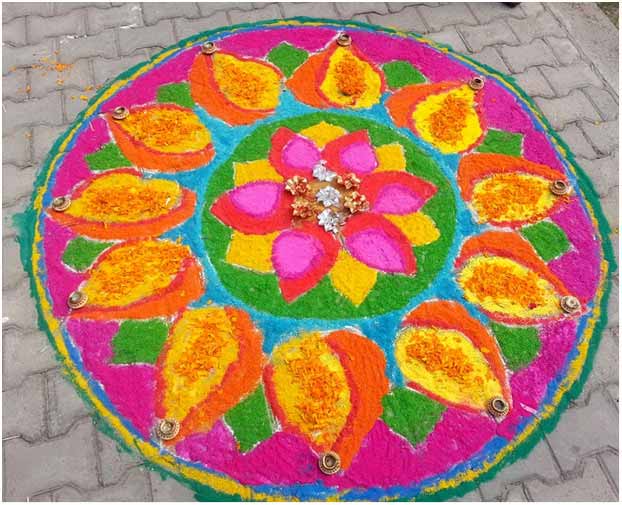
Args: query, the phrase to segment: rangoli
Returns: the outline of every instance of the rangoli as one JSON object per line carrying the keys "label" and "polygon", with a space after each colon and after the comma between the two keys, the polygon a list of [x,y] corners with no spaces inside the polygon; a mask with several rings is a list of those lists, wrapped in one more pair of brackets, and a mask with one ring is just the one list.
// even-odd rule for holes
{"label": "rangoli", "polygon": [[603,323],[613,258],[597,196],[565,146],[513,80],[419,36],[363,24],[302,18],[217,29],[186,40],[127,72],[99,92],[69,130],[56,143],[37,182],[33,204],[22,220],[22,254],[45,328],[77,389],[97,412],[101,426],[123,446],[141,454],[147,464],[190,485],[200,498],[329,500],[444,499],[465,493],[526,452],[549,430],[585,380]]}

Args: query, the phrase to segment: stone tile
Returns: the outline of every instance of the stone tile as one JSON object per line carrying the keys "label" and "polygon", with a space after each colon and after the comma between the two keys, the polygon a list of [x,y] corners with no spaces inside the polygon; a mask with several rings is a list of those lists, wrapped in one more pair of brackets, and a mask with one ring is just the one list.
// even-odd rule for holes
{"label": "stone tile", "polygon": [[24,167],[30,164],[31,160],[30,147],[32,136],[30,128],[22,127],[12,131],[11,133],[4,132],[2,139],[2,158],[3,164],[11,164]]}
{"label": "stone tile", "polygon": [[157,47],[165,48],[174,43],[172,24],[170,20],[163,20],[152,26],[137,28],[133,28],[119,31],[119,37],[121,52],[122,55],[128,55],[139,49]]}
{"label": "stone tile", "polygon": [[599,117],[598,113],[594,107],[580,91],[574,90],[564,97],[548,99],[536,97],[535,100],[538,106],[555,129],[558,130],[563,128],[568,123],[584,119],[594,121],[598,121]]}
{"label": "stone tile", "polygon": [[[36,171],[35,167],[20,168],[13,165],[3,165],[3,181],[5,184],[2,196],[3,206],[11,205],[20,199],[29,199],[33,192],[33,187],[36,176]],[[3,288],[13,284],[5,284],[6,278],[3,281]],[[4,259],[3,261],[3,271],[4,269]]]}
{"label": "stone tile", "polygon": [[[232,8],[232,3],[228,2],[199,2],[198,5],[201,16],[211,16],[215,12],[220,11],[224,11]],[[235,8],[241,10],[252,10],[254,5],[250,2],[235,2]]]}
{"label": "stone tile", "polygon": [[537,15],[522,19],[515,19],[509,18],[507,21],[522,43],[527,43],[536,38],[547,36],[551,36],[566,37],[566,32],[549,11],[543,11]]}
{"label": "stone tile", "polygon": [[262,8],[250,10],[241,10],[236,3],[236,8],[229,11],[229,14],[232,24],[247,23],[252,23],[257,21],[279,19],[282,17],[277,4],[267,4]]}
{"label": "stone tile", "polygon": [[[600,204],[604,214],[611,228],[614,230],[618,229],[619,225],[619,200],[618,189],[614,188],[601,198]],[[617,251],[617,241],[614,245],[614,251]],[[619,259],[619,252],[618,250],[617,258]]]}
{"label": "stone tile", "polygon": [[3,389],[9,389],[16,388],[30,375],[54,368],[58,365],[54,351],[47,337],[43,332],[35,330],[24,332],[14,328],[3,330],[2,377]]}
{"label": "stone tile", "polygon": [[428,33],[428,30],[417,10],[414,6],[408,6],[398,13],[387,14],[381,15],[372,13],[368,16],[371,23],[378,24],[389,27],[398,29],[404,31],[410,31],[422,34]]}
{"label": "stone tile", "polygon": [[97,488],[97,482],[93,438],[93,426],[89,419],[73,428],[67,436],[30,445],[19,438],[4,442],[5,479],[4,498],[8,500],[18,500],[23,501],[30,495],[37,494],[69,482],[83,489]]}
{"label": "stone tile", "polygon": [[106,30],[97,34],[79,38],[72,38],[64,37],[59,40],[59,50],[62,63],[72,63],[81,58],[103,57],[108,58],[112,58],[117,57],[117,53],[115,39],[113,30]]}
{"label": "stone tile", "polygon": [[589,140],[601,154],[609,154],[619,148],[619,135],[618,122],[616,121],[600,122],[593,123],[586,121],[579,124]]}
{"label": "stone tile", "polygon": [[[3,327],[9,327],[16,326],[24,330],[37,330],[37,314],[34,306],[34,302],[30,295],[30,290],[29,281],[21,282],[12,289],[3,290]],[[3,219],[5,219],[3,231],[9,235],[11,230],[4,230],[4,229],[12,220],[13,209],[21,211],[29,204],[23,200],[18,204],[3,209]]]}
{"label": "stone tile", "polygon": [[4,24],[15,18],[30,15],[52,16],[55,3],[50,2],[4,2],[2,5],[2,19]]}
{"label": "stone tile", "polygon": [[[2,283],[3,289],[9,289],[15,286],[27,278],[26,274],[22,266],[20,256],[20,248],[16,237],[8,237],[2,241]],[[8,185],[6,175],[4,177],[5,189]],[[27,191],[32,192],[32,183]],[[7,384],[3,384],[3,387],[8,388]]]}
{"label": "stone tile", "polygon": [[211,30],[223,26],[229,25],[229,24],[225,11],[216,11],[212,15],[195,20],[179,19],[175,19],[173,22],[175,26],[175,32],[179,40],[187,38],[205,31]]}
{"label": "stone tile", "polygon": [[37,441],[45,435],[45,410],[44,377],[38,374],[29,376],[16,388],[3,391],[2,437],[19,436],[29,442]]}
{"label": "stone tile", "polygon": [[451,47],[455,51],[463,53],[467,53],[467,49],[464,43],[456,29],[451,27],[440,32],[427,34],[428,38],[434,41]]}
{"label": "stone tile", "polygon": [[118,27],[121,29],[143,26],[140,3],[133,2],[106,9],[102,9],[94,7],[88,9],[87,14],[87,25],[89,34],[96,34],[101,32],[106,29]]}
{"label": "stone tile", "polygon": [[21,46],[26,44],[26,20],[25,16],[20,18],[17,18],[3,25],[2,30],[2,35],[3,45],[8,44],[14,46]]}
{"label": "stone tile", "polygon": [[75,423],[80,419],[88,415],[89,411],[86,406],[84,401],[80,398],[69,378],[63,374],[60,370],[55,370],[47,374],[48,416],[48,430],[50,437],[55,437],[64,433]]}
{"label": "stone tile", "polygon": [[47,157],[52,147],[61,134],[66,131],[66,126],[35,126],[33,129],[33,163],[37,164],[43,162]]}
{"label": "stone tile", "polygon": [[568,145],[575,156],[592,160],[596,158],[597,154],[579,127],[575,124],[569,124],[559,133],[562,138]]}
{"label": "stone tile", "polygon": [[587,159],[578,159],[579,164],[586,172],[590,178],[598,194],[602,197],[606,196],[618,184],[619,160],[619,154],[617,151],[612,155],[591,160]]}
{"label": "stone tile", "polygon": [[493,480],[484,483],[479,486],[485,501],[494,501],[494,499],[500,498],[504,495],[506,488],[532,477],[540,477],[549,480],[553,480],[560,477],[559,472],[556,466],[551,452],[546,442],[543,439],[529,454],[527,458],[519,460],[499,472]]}
{"label": "stone tile", "polygon": [[602,86],[601,80],[585,62],[582,62],[564,67],[554,67],[542,66],[541,70],[552,86],[555,90],[558,96],[566,95],[571,90],[588,86]]}
{"label": "stone tile", "polygon": [[101,432],[97,432],[96,437],[98,449],[98,455],[101,473],[104,486],[112,485],[120,481],[125,473],[131,468],[141,464],[142,460],[138,455],[130,453],[120,448],[116,442]]}
{"label": "stone tile", "polygon": [[9,98],[15,101],[21,101],[27,98],[26,86],[27,84],[27,73],[25,69],[17,69],[2,77],[2,93],[3,99]]}
{"label": "stone tile", "polygon": [[577,62],[580,58],[580,54],[572,42],[568,38],[546,37],[545,39],[562,65],[568,65]]}
{"label": "stone tile", "polygon": [[186,18],[197,18],[200,14],[197,4],[188,2],[173,2],[169,3],[165,2],[145,2],[143,5],[143,16],[147,25],[152,25],[164,19],[169,19],[181,17]]}
{"label": "stone tile", "polygon": [[81,99],[80,96],[87,96],[72,90],[67,90],[69,91],[64,92],[64,96],[63,101],[64,101],[65,119],[64,123],[70,123],[74,121],[79,113],[87,107],[88,99],[86,100]]}
{"label": "stone tile", "polygon": [[532,97],[538,96],[543,97],[554,97],[555,93],[542,74],[538,67],[530,67],[525,71],[513,76],[520,87]]}
{"label": "stone tile", "polygon": [[446,26],[458,24],[477,25],[477,21],[465,3],[452,3],[438,6],[439,7],[431,7],[423,5],[418,8],[419,12],[432,31],[440,31]]}
{"label": "stone tile", "polygon": [[619,106],[616,98],[614,98],[608,90],[591,86],[582,89],[583,93],[590,99],[600,113],[602,118],[607,121],[613,120],[618,118],[618,112]]}
{"label": "stone tile", "polygon": [[603,384],[607,384],[618,380],[619,360],[619,347],[616,341],[611,336],[612,332],[618,331],[616,327],[604,331],[595,356],[593,367],[583,388],[584,394]]}
{"label": "stone tile", "polygon": [[488,47],[477,53],[473,54],[472,57],[477,61],[489,66],[498,71],[506,74],[511,73],[503,60],[499,54],[496,48],[492,47]]}
{"label": "stone tile", "polygon": [[58,490],[52,493],[53,501],[58,502],[124,502],[128,501],[137,502],[142,502],[151,501],[151,492],[149,487],[148,472],[145,468],[137,468],[128,472],[122,481],[114,485],[89,491],[79,491],[69,486],[65,486]]}
{"label": "stone tile", "polygon": [[81,93],[85,89],[93,85],[93,80],[89,66],[89,60],[82,59],[77,61],[70,67],[61,72],[49,71],[44,72],[38,71],[31,71],[31,96],[35,98],[39,98],[44,96],[53,91],[64,89],[72,88]]}
{"label": "stone tile", "polygon": [[149,59],[149,56],[146,50],[142,50],[130,56],[126,56],[120,59],[93,58],[93,66],[95,82],[96,86],[104,84],[108,80],[115,78],[123,72],[136,65]]}
{"label": "stone tile", "polygon": [[525,16],[524,12],[519,8],[512,8],[500,2],[491,3],[489,2],[470,2],[469,5],[470,9],[473,13],[480,23],[488,23],[494,19],[512,17],[516,17],[521,18]]}
{"label": "stone tile", "polygon": [[470,492],[456,499],[449,501],[462,502],[481,502],[482,498],[478,490],[477,489],[475,490]]}
{"label": "stone tile", "polygon": [[605,397],[603,391],[595,391],[590,397],[589,404],[568,409],[562,416],[555,430],[547,436],[556,457],[564,472],[569,472],[575,469],[581,458],[599,448],[610,447],[617,450],[618,440],[618,421],[617,412]]}
{"label": "stone tile", "polygon": [[[387,4],[383,2],[339,2],[335,4],[337,11],[342,19],[352,19],[357,14],[369,13],[384,14],[389,13]],[[325,18],[324,14],[322,14]]]}
{"label": "stone tile", "polygon": [[66,14],[76,9],[81,9],[91,7],[95,7],[105,11],[112,5],[108,2],[59,2],[55,3],[55,7],[54,14],[59,15]]}
{"label": "stone tile", "polygon": [[53,17],[29,16],[27,26],[28,38],[31,43],[37,43],[47,38],[66,35],[77,36],[81,36],[86,34],[86,13],[82,10],[75,10],[65,14]]}
{"label": "stone tile", "polygon": [[37,123],[43,124],[58,125],[62,124],[62,113],[60,92],[53,92],[39,99],[30,99],[23,102],[16,103],[8,101],[4,103],[3,125],[4,131],[8,133],[16,131],[21,126],[31,125]]}
{"label": "stone tile", "polygon": [[194,492],[171,477],[164,479],[158,472],[151,472],[149,476],[153,493],[153,501],[161,502],[182,501],[195,501],[195,496]]}
{"label": "stone tile", "polygon": [[[284,17],[306,16],[313,17],[318,16],[318,4],[311,2],[299,3],[301,2],[282,2],[280,5],[284,13]],[[322,16],[328,18],[334,18],[338,16],[337,10],[334,3],[323,3],[321,7],[322,11]],[[344,6],[348,4],[340,4]]]}
{"label": "stone tile", "polygon": [[538,39],[527,45],[515,46],[501,46],[501,52],[510,69],[515,73],[519,73],[532,66],[537,65],[556,65],[556,60],[550,48],[542,40]]}
{"label": "stone tile", "polygon": [[522,2],[518,8],[522,9],[526,16],[533,16],[538,14],[544,11],[543,3],[539,2]]}
{"label": "stone tile", "polygon": [[611,488],[604,473],[602,471],[596,460],[591,458],[587,462],[584,470],[582,476],[572,480],[565,481],[552,485],[548,485],[538,481],[530,481],[526,485],[533,500],[538,501],[553,501],[557,502],[576,501],[613,501],[617,500],[617,496]]}
{"label": "stone tile", "polygon": [[509,28],[505,20],[497,20],[484,25],[476,26],[465,26],[459,28],[467,46],[471,52],[477,52],[488,46],[495,44],[506,44],[511,45],[518,44],[518,40]]}
{"label": "stone tile", "polygon": [[54,40],[46,40],[38,44],[21,47],[4,46],[2,49],[2,71],[3,76],[17,68],[29,68],[31,65],[38,64],[41,58],[50,58],[54,50]]}
{"label": "stone tile", "polygon": [[[610,295],[609,295],[607,316],[608,314],[607,328],[618,329],[619,327],[619,296],[620,292],[619,285],[619,278],[617,274],[612,277],[612,285]],[[618,242],[619,237],[619,233],[613,233],[612,240],[614,243],[614,252],[615,250],[615,246]],[[619,259],[619,254],[615,256]]]}
{"label": "stone tile", "polygon": [[619,491],[619,455],[616,455],[611,452],[606,452],[599,455],[599,456],[603,463],[611,479]]}
{"label": "stone tile", "polygon": [[[13,221],[15,216],[24,212],[28,208],[29,203],[25,198],[12,205],[2,208],[2,235],[3,239],[10,237],[14,237],[18,234],[13,224]],[[9,322],[8,318],[3,321],[3,328],[11,327],[13,323]],[[5,304],[8,297],[3,297],[3,302]]]}

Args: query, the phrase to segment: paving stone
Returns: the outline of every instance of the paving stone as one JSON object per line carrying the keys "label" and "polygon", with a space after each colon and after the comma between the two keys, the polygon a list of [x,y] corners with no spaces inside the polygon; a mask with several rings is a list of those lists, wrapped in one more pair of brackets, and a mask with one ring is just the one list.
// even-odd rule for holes
{"label": "paving stone", "polygon": [[590,397],[589,404],[568,409],[562,416],[555,430],[547,436],[557,460],[564,472],[571,472],[583,457],[597,448],[603,448],[610,447],[617,450],[618,440],[618,432],[617,413],[605,397],[603,391],[595,391]]}
{"label": "paving stone", "polygon": [[82,502],[86,501],[91,502],[118,502],[125,501],[140,502],[151,501],[151,493],[149,488],[148,471],[143,468],[137,468],[132,470],[124,477],[123,481],[115,485],[88,491],[83,491],[69,486],[65,486],[51,493],[54,502]]}
{"label": "paving stone", "polygon": [[617,101],[608,90],[591,86],[587,87],[582,89],[582,90],[596,107],[600,113],[603,119],[608,121],[618,118],[618,111],[619,107]]}
{"label": "paving stone", "polygon": [[26,20],[25,16],[20,18],[17,18],[3,25],[2,30],[3,45],[8,44],[15,46],[21,46],[26,44]]}
{"label": "paving stone", "polygon": [[44,493],[33,495],[29,497],[29,501],[32,502],[52,502],[53,500],[53,495],[52,493],[44,492]]}
{"label": "paving stone", "polygon": [[511,486],[509,488],[501,499],[501,501],[510,502],[524,502],[531,501],[527,497],[524,490],[523,484]]}
{"label": "paving stone", "polygon": [[592,123],[587,121],[581,123],[581,127],[584,132],[590,141],[600,153],[609,154],[619,148],[619,136],[618,121],[613,121]]}
{"label": "paving stone", "polygon": [[462,496],[461,497],[450,501],[459,502],[481,502],[482,498],[478,490],[477,489],[475,490],[470,492]]}
{"label": "paving stone", "polygon": [[[20,168],[13,165],[3,165],[3,181],[6,185],[2,195],[3,206],[8,206],[23,198],[29,199],[33,191],[33,187],[36,176],[36,172],[35,167]],[[7,286],[4,278],[3,280],[3,287]]]}
{"label": "paving stone", "polygon": [[[3,313],[2,315],[3,327],[12,327],[16,326],[24,330],[37,330],[37,314],[30,293],[29,281],[25,280],[13,288],[7,290],[3,290]],[[18,209],[27,207],[28,202],[17,204],[11,207],[3,208],[3,219],[5,220],[3,228],[12,221],[11,209]]]}
{"label": "paving stone", "polygon": [[[143,26],[143,22],[141,12],[141,7],[139,3],[134,2],[124,4],[120,6],[107,9],[102,9],[94,7],[89,8],[87,12],[87,25],[89,34],[96,34],[108,28],[118,27],[121,29]],[[153,5],[148,3],[144,5]]]}
{"label": "paving stone", "polygon": [[553,127],[557,130],[561,129],[568,123],[583,119],[595,121],[599,120],[598,112],[585,96],[579,90],[574,90],[566,96],[559,98],[535,98],[536,103],[542,111]]}
{"label": "paving stone", "polygon": [[115,441],[104,434],[98,431],[96,435],[98,450],[98,455],[101,473],[104,486],[112,485],[120,481],[125,473],[131,468],[140,465],[142,462],[141,458],[135,454],[120,449]]}
{"label": "paving stone", "polygon": [[103,32],[85,37],[75,38],[64,37],[59,40],[60,55],[62,63],[72,63],[81,58],[90,58],[99,56],[109,58],[117,57],[117,53],[115,39],[113,30],[105,30]]}
{"label": "paving stone", "polygon": [[520,40],[521,42],[525,43],[529,42],[535,38],[546,36],[551,36],[566,37],[566,32],[557,21],[552,14],[547,11],[543,11],[537,15],[522,19],[508,19],[509,24]]}
{"label": "paving stone", "polygon": [[523,72],[526,69],[535,65],[556,65],[556,60],[551,50],[542,39],[538,39],[527,45],[515,46],[501,46],[501,52],[510,69],[515,73]]}
{"label": "paving stone", "polygon": [[182,501],[195,501],[194,492],[171,477],[164,479],[158,472],[152,472],[150,475],[150,479],[153,496],[153,501],[161,502]]}
{"label": "paving stone", "polygon": [[469,26],[459,27],[468,48],[473,52],[477,52],[488,46],[495,44],[506,44],[511,45],[518,44],[518,40],[509,28],[505,20],[497,20],[485,25],[477,26]]}
{"label": "paving stone", "polygon": [[90,420],[86,420],[73,428],[67,436],[30,445],[21,439],[13,439],[4,443],[4,466],[5,478],[4,495],[5,499],[23,501],[29,496],[70,482],[84,489],[96,488],[97,484],[93,438],[93,426]]}
{"label": "paving stone", "polygon": [[352,19],[357,14],[369,13],[384,14],[389,13],[387,4],[382,2],[339,2],[334,5],[342,19]]}
{"label": "paving stone", "polygon": [[76,9],[79,9],[91,7],[95,7],[103,10],[107,10],[110,6],[110,2],[59,2],[55,4],[55,8],[54,12],[56,15],[60,15],[68,13]]}
{"label": "paving stone", "polygon": [[508,17],[508,16],[521,18],[525,16],[524,12],[518,8],[512,8],[500,2],[491,3],[487,2],[471,2],[469,5],[470,9],[473,13],[480,23],[487,23],[495,19]]}
{"label": "paving stone", "polygon": [[[3,239],[16,236],[17,232],[13,224],[13,220],[16,215],[24,212],[30,203],[26,199],[22,199],[10,206],[3,207],[2,212],[2,235]],[[3,317],[3,329],[12,326],[12,324],[4,314]],[[3,296],[3,303],[5,299]],[[12,300],[11,303],[15,303]]]}
{"label": "paving stone", "polygon": [[188,18],[197,18],[200,14],[198,7],[196,3],[182,2],[145,2],[143,5],[143,16],[147,25],[152,25],[162,20],[181,17]]}
{"label": "paving stone", "polygon": [[[20,249],[16,237],[8,237],[2,241],[2,283],[3,289],[9,289],[15,286],[26,278],[26,274],[23,270],[20,258]],[[4,181],[5,188],[9,183],[5,175]],[[32,183],[27,191],[32,192]],[[9,388],[4,382],[3,387]]]}
{"label": "paving stone", "polygon": [[124,71],[136,65],[149,59],[149,56],[146,50],[142,50],[130,56],[126,56],[120,59],[93,58],[93,68],[96,86],[104,84],[108,80],[115,78]]}
{"label": "paving stone", "polygon": [[471,55],[475,60],[503,73],[508,74],[510,72],[505,63],[499,54],[496,48],[492,47],[487,47],[479,52]]}
{"label": "paving stone", "polygon": [[57,90],[72,88],[80,92],[86,88],[93,85],[93,80],[88,60],[82,59],[77,61],[69,68],[61,72],[49,71],[43,72],[36,70],[31,71],[31,89],[30,93],[31,97],[37,98],[42,97],[51,92]]}
{"label": "paving stone", "polygon": [[518,8],[522,9],[526,16],[532,16],[544,11],[543,3],[539,2],[522,2]]}
{"label": "paving stone", "polygon": [[538,481],[533,481],[526,483],[526,485],[532,498],[536,501],[553,501],[557,502],[572,501],[613,501],[617,499],[598,463],[595,459],[589,459],[581,477],[553,485],[548,485]]}
{"label": "paving stone", "polygon": [[3,98],[10,98],[15,101],[20,101],[27,98],[26,86],[27,84],[27,71],[24,69],[17,69],[2,77],[2,94]]}
{"label": "paving stone", "polygon": [[26,378],[18,387],[3,391],[3,399],[2,432],[3,439],[12,436],[20,436],[28,442],[36,441],[42,438],[45,432],[45,410],[44,379],[42,375],[33,375]]}
{"label": "paving stone", "polygon": [[89,99],[85,100],[81,99],[80,96],[87,96],[77,92],[73,90],[69,90],[64,92],[63,103],[64,101],[65,119],[64,124],[70,123],[74,121],[79,113],[86,108]]}
{"label": "paving stone", "polygon": [[14,130],[10,133],[4,132],[5,133],[2,138],[2,159],[3,163],[16,165],[22,167],[29,165],[31,160],[30,145],[32,135],[30,129],[26,127],[22,127]]}
{"label": "paving stone", "polygon": [[380,15],[372,13],[368,16],[371,23],[378,24],[389,27],[398,29],[404,31],[412,31],[417,33],[424,34],[428,32],[428,30],[417,10],[414,6],[408,6],[398,13]]}
{"label": "paving stone", "polygon": [[580,55],[577,49],[574,45],[568,38],[548,37],[545,38],[557,58],[561,64],[566,65],[577,62],[580,58]]}
{"label": "paving stone", "polygon": [[[619,226],[619,208],[618,187],[611,189],[605,196],[601,197],[601,207],[606,218],[610,226],[613,230],[617,230]],[[617,251],[617,242],[614,246],[614,251]],[[619,254],[617,254],[617,258],[619,259]]]}
{"label": "paving stone", "polygon": [[606,452],[599,455],[602,461],[608,472],[610,477],[613,481],[618,489],[619,491],[619,455],[616,455],[611,452]]}
{"label": "paving stone", "polygon": [[86,18],[85,11],[81,10],[76,10],[55,17],[29,16],[27,19],[27,31],[29,41],[36,43],[41,41],[46,38],[65,35],[78,36],[86,35]]}
{"label": "paving stone", "polygon": [[439,31],[446,26],[458,24],[477,25],[477,21],[465,3],[452,3],[438,6],[438,7],[421,6],[417,9],[425,21],[432,31]]}
{"label": "paving stone", "polygon": [[17,131],[20,126],[30,125],[36,123],[56,125],[57,124],[62,124],[62,114],[60,93],[56,92],[47,95],[39,99],[31,99],[17,103],[6,101],[4,104],[3,125],[4,131],[8,133]]}
{"label": "paving stone", "polygon": [[36,165],[42,163],[47,157],[54,144],[61,134],[65,132],[66,128],[65,126],[35,126],[33,129],[33,161]]}
{"label": "paving stone", "polygon": [[611,337],[611,333],[618,330],[616,328],[610,328],[603,332],[594,360],[593,367],[584,386],[583,391],[588,392],[600,385],[610,383],[618,380],[619,362],[619,348],[617,342]]}
{"label": "paving stone", "polygon": [[175,26],[175,32],[179,40],[184,39],[202,32],[229,25],[229,23],[225,12],[221,11],[216,11],[212,15],[195,20],[179,19],[175,19],[173,22]]}
{"label": "paving stone", "polygon": [[455,51],[463,53],[468,53],[467,49],[459,34],[454,27],[450,27],[440,32],[427,34],[428,38],[436,42],[449,46]]}
{"label": "paving stone", "polygon": [[236,8],[229,11],[229,14],[232,24],[247,23],[251,23],[264,20],[281,19],[281,14],[277,4],[269,4],[262,8],[250,10],[241,10],[236,3]]}
{"label": "paving stone", "polygon": [[545,440],[541,440],[535,448],[531,451],[526,459],[520,459],[509,466],[504,468],[497,474],[493,480],[484,483],[479,486],[485,501],[493,501],[503,495],[505,488],[529,478],[538,476],[548,480],[553,480],[560,477],[559,472],[556,466],[551,452]]}
{"label": "paving stone", "polygon": [[[318,16],[318,4],[310,2],[301,3],[295,2],[296,3],[282,2],[280,5],[284,13],[285,17],[306,16],[313,17]],[[338,16],[336,8],[333,3],[323,3],[321,7],[322,16],[328,18],[333,18]]]}
{"label": "paving stone", "polygon": [[[612,285],[609,297],[607,314],[608,314],[607,328],[618,329],[619,327],[619,296],[620,292],[619,285],[619,278],[617,275],[612,276]],[[618,244],[619,234],[615,233],[612,238],[614,245],[614,251],[617,244]],[[619,256],[617,253],[616,257],[619,261]],[[617,341],[617,334],[616,339]]]}
{"label": "paving stone", "polygon": [[521,73],[513,75],[516,80],[518,85],[528,94],[532,97],[538,96],[547,97],[554,97],[555,93],[540,71],[538,67],[531,67]]}
{"label": "paving stone", "polygon": [[150,48],[155,46],[165,48],[174,43],[172,24],[170,20],[164,20],[159,22],[155,25],[137,28],[133,28],[119,31],[119,37],[121,54],[128,55],[139,49]]}
{"label": "paving stone", "polygon": [[55,3],[49,2],[31,2],[33,3],[25,2],[3,2],[2,7],[2,15],[3,23],[6,23],[15,18],[34,14],[48,16],[52,16]]}
{"label": "paving stone", "polygon": [[579,165],[584,169],[590,178],[598,194],[602,197],[606,196],[612,189],[612,187],[617,186],[619,166],[619,155],[617,151],[613,155],[590,160],[578,158]]}
{"label": "paving stone", "polygon": [[[231,9],[233,3],[223,2],[199,2],[198,5],[201,16],[209,16],[218,11],[222,11],[226,10]],[[235,2],[235,8],[241,10],[253,10],[253,5],[249,2]]]}
{"label": "paving stone", "polygon": [[48,430],[50,437],[55,437],[64,433],[77,421],[90,413],[83,401],[75,390],[68,377],[62,374],[60,370],[55,370],[47,374],[48,414]]}
{"label": "paving stone", "polygon": [[575,156],[592,160],[596,158],[597,154],[594,149],[588,141],[581,129],[575,124],[569,124],[559,133],[562,138],[570,148],[570,149]]}
{"label": "paving stone", "polygon": [[566,95],[569,91],[591,85],[594,86],[602,86],[601,80],[585,62],[581,62],[564,67],[556,67],[542,66],[541,70],[556,92],[558,96]]}
{"label": "paving stone", "polygon": [[2,71],[4,75],[16,68],[27,68],[34,64],[38,64],[41,58],[51,58],[54,50],[54,40],[47,40],[38,44],[21,47],[2,46]]}
{"label": "paving stone", "polygon": [[17,387],[30,375],[51,369],[58,365],[55,354],[46,335],[42,332],[37,330],[26,332],[13,328],[3,330],[2,341],[3,345],[2,370],[2,383],[4,389],[11,389]]}

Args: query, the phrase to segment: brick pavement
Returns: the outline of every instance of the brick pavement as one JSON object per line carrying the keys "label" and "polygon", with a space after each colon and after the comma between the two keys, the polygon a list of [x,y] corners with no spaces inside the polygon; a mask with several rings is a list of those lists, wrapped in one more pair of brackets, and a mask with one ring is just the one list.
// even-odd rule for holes
{"label": "brick pavement", "polygon": [[[19,264],[11,216],[25,209],[41,162],[57,136],[68,126],[97,86],[176,41],[200,31],[231,24],[317,13],[314,4],[263,3],[85,3],[3,3],[3,11],[3,240],[3,406],[3,499],[40,501],[109,500],[166,501],[192,499],[192,493],[171,479],[163,481],[157,473],[148,472],[135,456],[118,452],[114,443],[94,428],[88,411],[61,374],[45,336],[36,328],[36,316],[26,277]],[[323,4],[322,13],[327,17],[354,19],[423,33],[516,78],[520,86],[530,94],[567,143],[594,182],[613,231],[612,241],[618,243],[618,87],[606,78],[618,69],[602,68],[601,59],[580,38],[567,31],[577,20],[566,15],[567,4],[524,3],[512,10],[500,4],[374,3]],[[609,323],[584,392],[561,419],[557,429],[536,447],[529,457],[503,470],[497,477],[460,500],[615,500],[618,494],[618,277],[615,273]],[[592,3],[591,23],[600,23],[601,39],[613,28]],[[58,72],[36,68],[45,57],[73,66]]]}

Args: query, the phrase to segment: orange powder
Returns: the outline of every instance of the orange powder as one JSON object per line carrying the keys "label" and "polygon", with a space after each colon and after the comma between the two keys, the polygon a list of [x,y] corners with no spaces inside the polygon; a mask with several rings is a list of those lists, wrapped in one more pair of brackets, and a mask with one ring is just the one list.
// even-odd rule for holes
{"label": "orange powder", "polygon": [[429,118],[430,130],[431,133],[437,140],[452,144],[456,143],[462,139],[462,133],[467,123],[467,117],[471,107],[470,102],[465,98],[456,97],[449,93],[443,101],[442,107],[437,111],[431,114]]}

